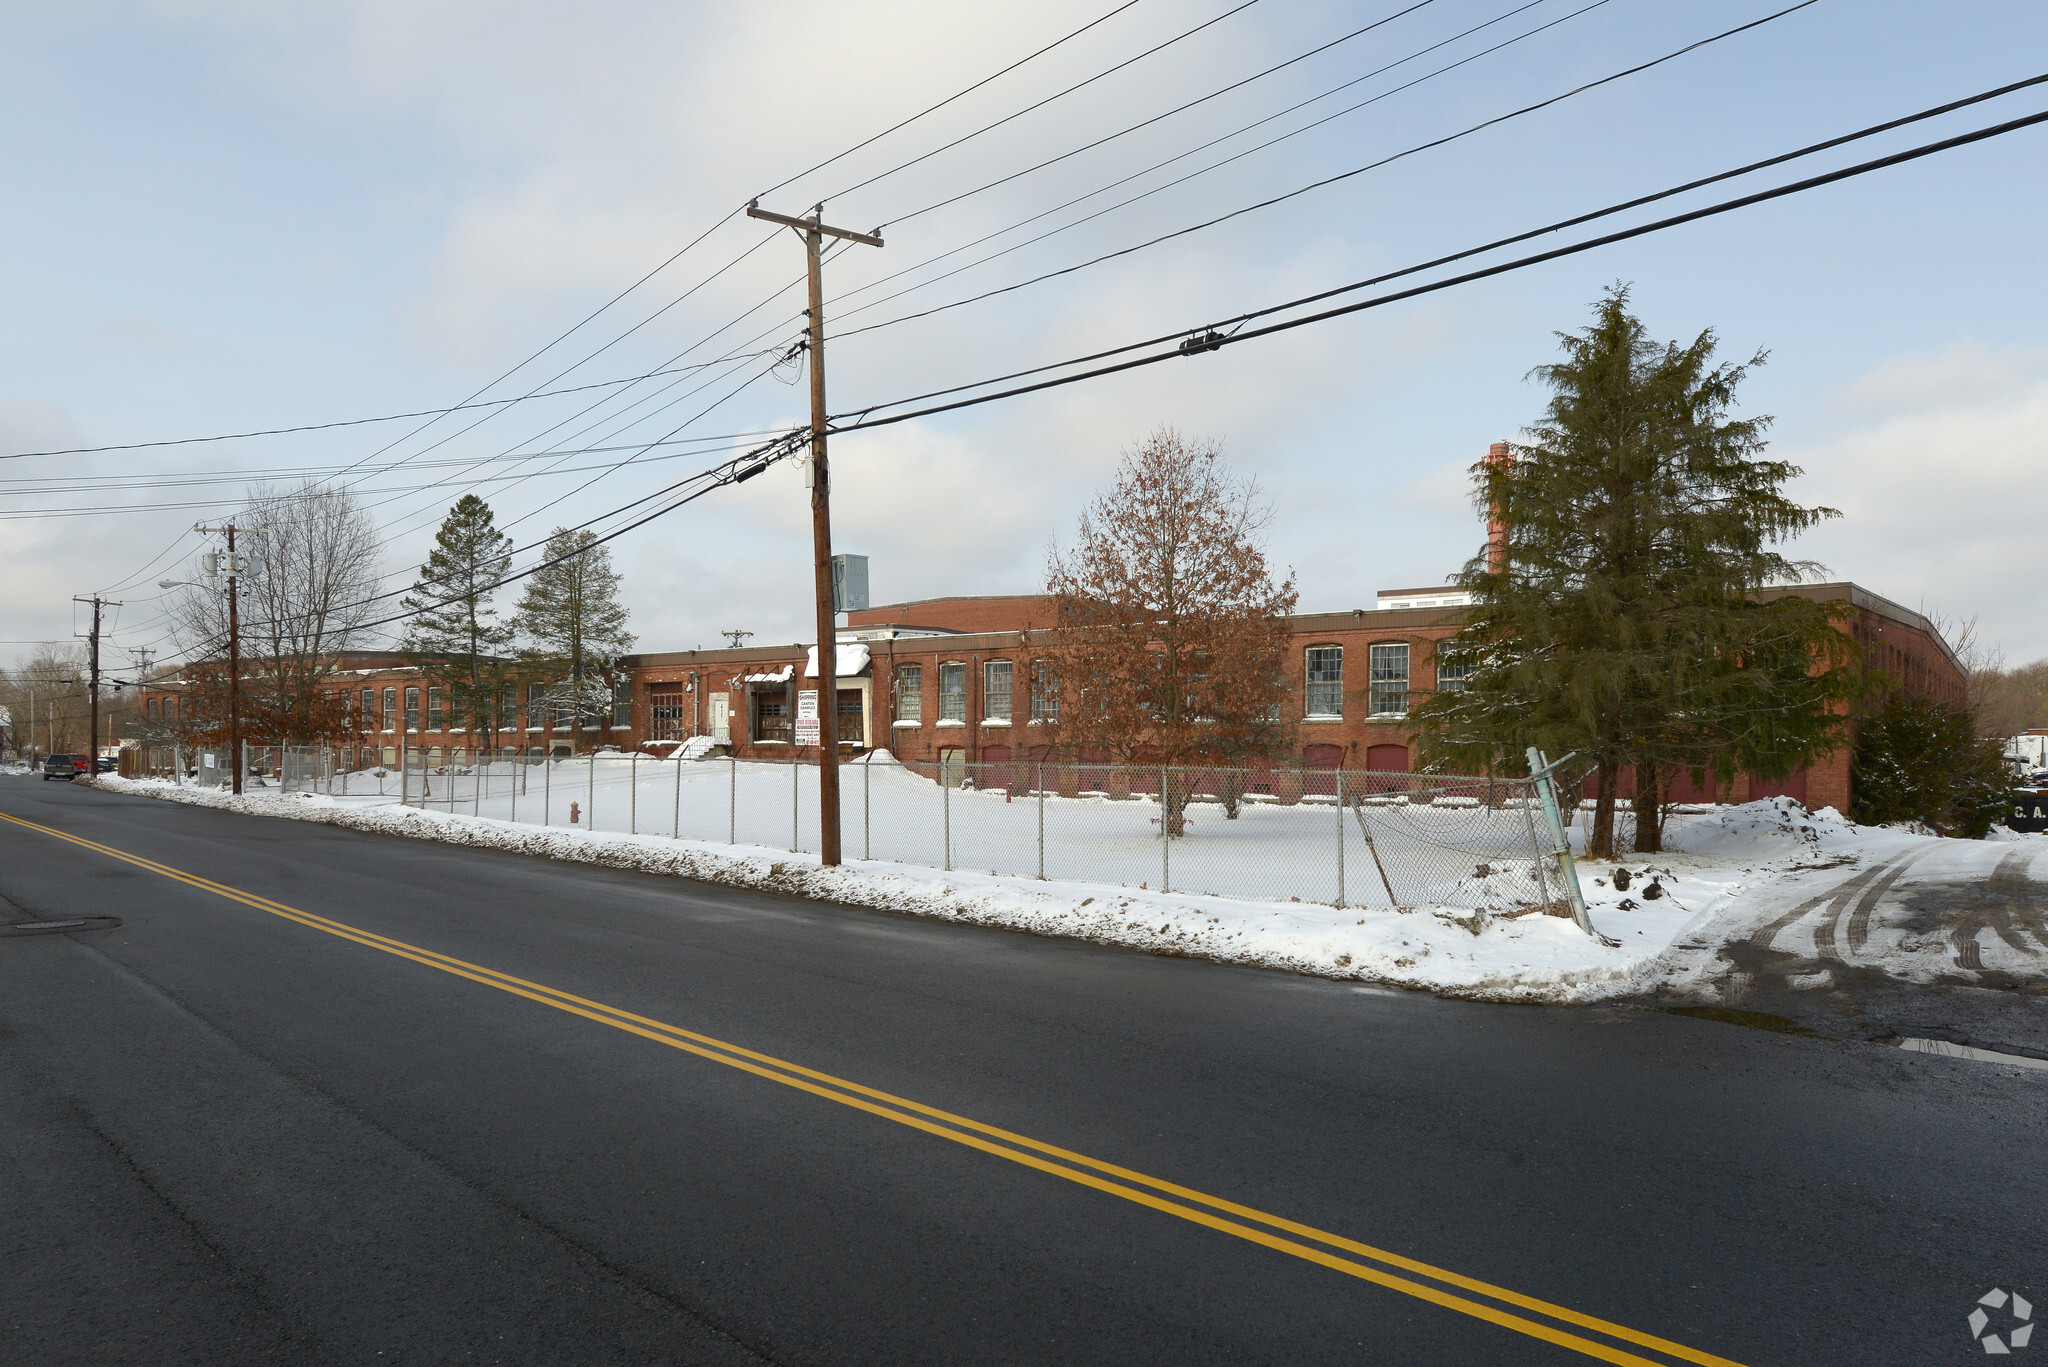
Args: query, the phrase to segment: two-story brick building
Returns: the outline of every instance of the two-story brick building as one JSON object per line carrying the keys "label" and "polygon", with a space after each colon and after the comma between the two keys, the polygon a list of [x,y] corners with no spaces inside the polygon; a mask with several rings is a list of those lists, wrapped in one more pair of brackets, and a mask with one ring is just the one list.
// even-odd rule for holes
{"label": "two-story brick building", "polygon": [[[810,642],[740,648],[639,653],[624,658],[610,713],[565,718],[546,702],[547,681],[515,681],[485,717],[467,715],[397,655],[349,654],[329,681],[355,720],[359,742],[342,756],[350,768],[397,764],[402,754],[421,755],[430,766],[464,762],[488,747],[537,755],[638,748],[665,755],[691,740],[747,758],[816,760],[803,724],[822,696]],[[926,599],[855,611],[837,635],[838,678],[833,691],[844,755],[885,748],[900,758],[937,764],[1028,761],[1049,757],[1057,703],[1039,664],[1053,615],[1047,599],[1034,595]],[[1403,772],[1415,764],[1416,738],[1408,707],[1416,698],[1462,685],[1435,652],[1465,619],[1467,600],[1459,590],[1439,587],[1381,591],[1372,606],[1291,616],[1288,699],[1303,768]],[[1769,590],[1849,604],[1843,627],[1863,650],[1868,668],[1910,690],[1960,702],[1965,680],[1954,653],[1926,618],[1851,583]],[[1679,779],[1674,798],[1739,801],[1780,793],[1847,810],[1850,760],[1845,748],[1773,785],[1742,777],[1723,791],[1710,781],[1702,791]],[[144,689],[144,722],[176,727],[182,684],[163,678]]]}
{"label": "two-story brick building", "polygon": [[[840,669],[836,693],[842,749],[850,755],[881,747],[908,761],[998,763],[1047,757],[1057,701],[1044,685],[1038,659],[1053,614],[1046,598],[1021,595],[917,600],[853,612],[836,638]],[[1467,599],[1459,590],[1441,587],[1380,591],[1373,606],[1291,616],[1290,708],[1298,727],[1300,765],[1310,767],[1406,772],[1417,754],[1410,701],[1462,682],[1438,661],[1435,648],[1464,621]],[[786,646],[638,655],[629,661],[634,673],[634,742],[672,743],[703,735],[743,757],[815,757],[815,750],[798,743],[797,720],[819,697],[814,653],[805,642]],[[1849,604],[1843,627],[1863,649],[1868,668],[1913,691],[1960,702],[1965,680],[1954,653],[1927,618],[1849,582],[1768,590]],[[1847,809],[1850,759],[1846,747],[1777,784],[1740,777],[1725,793],[1711,779],[1702,791],[1679,779],[1676,799],[1739,801],[1779,794]]]}

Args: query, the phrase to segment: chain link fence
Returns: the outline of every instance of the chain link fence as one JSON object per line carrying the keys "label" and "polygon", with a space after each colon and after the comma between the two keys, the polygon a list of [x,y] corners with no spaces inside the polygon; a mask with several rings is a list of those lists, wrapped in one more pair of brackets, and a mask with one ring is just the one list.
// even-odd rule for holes
{"label": "chain link fence", "polygon": [[[849,763],[840,769],[843,856],[984,873],[1245,899],[1378,908],[1445,907],[1502,916],[1537,911],[1571,915],[1564,868],[1543,804],[1542,780],[1314,769],[899,761],[886,757]],[[816,765],[722,758],[688,761],[628,753],[551,756],[517,750],[405,751],[395,767],[373,750],[250,746],[244,783],[368,803],[395,803],[528,825],[658,836],[803,852],[819,850]],[[227,752],[159,747],[146,750],[145,771],[211,787],[232,781]]]}

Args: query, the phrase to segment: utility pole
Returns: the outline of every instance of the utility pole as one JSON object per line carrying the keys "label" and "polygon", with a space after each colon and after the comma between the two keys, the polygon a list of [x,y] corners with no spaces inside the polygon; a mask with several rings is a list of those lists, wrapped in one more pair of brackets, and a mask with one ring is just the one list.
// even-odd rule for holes
{"label": "utility pole", "polygon": [[87,751],[90,765],[89,776],[98,773],[100,650],[102,611],[104,606],[121,606],[120,602],[108,604],[97,594],[89,598],[74,598],[75,602],[90,602],[94,610],[90,637],[89,710],[89,739]]}
{"label": "utility pole", "polygon": [[808,218],[793,218],[760,210],[756,200],[747,206],[748,216],[792,227],[802,235],[807,254],[809,298],[809,352],[812,417],[809,461],[814,549],[814,591],[818,637],[821,865],[834,867],[841,862],[837,719],[836,614],[833,587],[826,438],[825,341],[821,264],[824,238],[828,236],[878,247],[885,245],[879,233],[865,234],[824,225],[820,203]]}
{"label": "utility pole", "polygon": [[195,529],[203,534],[224,533],[226,539],[228,580],[227,595],[229,635],[228,705],[229,721],[229,762],[232,779],[232,792],[240,796],[243,791],[239,697],[239,639],[237,578],[240,567],[235,551],[236,526],[230,523],[221,528],[199,527]]}

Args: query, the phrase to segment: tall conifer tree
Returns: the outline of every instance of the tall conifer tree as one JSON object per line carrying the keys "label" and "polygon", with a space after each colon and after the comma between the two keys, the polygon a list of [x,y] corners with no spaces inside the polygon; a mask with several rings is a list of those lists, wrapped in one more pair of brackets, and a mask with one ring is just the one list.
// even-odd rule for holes
{"label": "tall conifer tree", "polygon": [[1564,358],[1532,373],[1553,392],[1545,414],[1508,461],[1475,464],[1475,501],[1499,512],[1506,524],[1506,563],[1496,568],[1482,552],[1458,577],[1477,602],[1468,624],[1440,653],[1474,666],[1465,691],[1438,693],[1416,709],[1433,754],[1461,764],[1515,765],[1526,745],[1582,755],[1598,776],[1592,852],[1610,855],[1621,773],[1634,770],[1637,850],[1660,849],[1665,795],[1677,773],[1781,777],[1837,743],[1854,683],[1851,645],[1825,606],[1794,594],[1759,594],[1818,574],[1818,565],[1786,559],[1776,547],[1837,512],[1795,504],[1780,491],[1800,470],[1763,456],[1768,417],[1732,418],[1736,389],[1763,353],[1741,366],[1715,361],[1716,337],[1704,330],[1689,345],[1655,343],[1628,309],[1627,289],[1616,285],[1595,307],[1593,324],[1582,333],[1559,334]]}
{"label": "tall conifer tree", "polygon": [[554,675],[558,681],[549,693],[559,713],[588,718],[609,710],[617,661],[636,639],[625,629],[628,614],[618,597],[620,577],[612,568],[607,548],[596,543],[594,533],[557,528],[551,535],[541,556],[545,566],[529,578],[518,608],[519,623],[528,640],[527,662]]}
{"label": "tall conifer tree", "polygon": [[514,639],[513,625],[500,619],[491,598],[509,570],[513,540],[496,528],[492,509],[474,494],[463,496],[448,512],[414,586],[401,605],[418,612],[409,625],[400,649],[418,663],[425,675],[445,688],[459,712],[495,738],[497,728],[511,723],[495,714],[505,675],[503,655]]}

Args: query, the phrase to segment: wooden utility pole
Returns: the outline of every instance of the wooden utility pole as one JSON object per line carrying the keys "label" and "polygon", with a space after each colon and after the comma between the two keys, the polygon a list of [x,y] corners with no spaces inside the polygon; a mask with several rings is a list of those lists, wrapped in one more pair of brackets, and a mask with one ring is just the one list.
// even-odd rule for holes
{"label": "wooden utility pole", "polygon": [[822,204],[807,218],[793,218],[760,210],[757,201],[748,205],[748,216],[792,227],[804,238],[808,265],[810,387],[812,414],[809,462],[814,550],[814,592],[817,623],[821,865],[840,865],[841,847],[837,725],[836,616],[833,587],[826,432],[823,295],[821,267],[824,238],[828,236],[879,247],[885,245],[879,233],[863,234],[822,224]]}
{"label": "wooden utility pole", "polygon": [[223,532],[226,537],[228,581],[227,593],[229,638],[228,702],[229,726],[229,760],[233,793],[240,796],[244,790],[241,756],[241,733],[239,713],[239,639],[237,578],[240,566],[235,548],[236,526],[230,523],[222,528],[197,528],[201,533]]}
{"label": "wooden utility pole", "polygon": [[98,769],[100,649],[102,610],[107,605],[122,606],[118,603],[108,604],[98,594],[88,598],[74,598],[78,602],[90,602],[93,609],[93,619],[89,638],[90,646],[89,699],[89,737],[87,751],[90,765],[87,776],[97,775]]}

